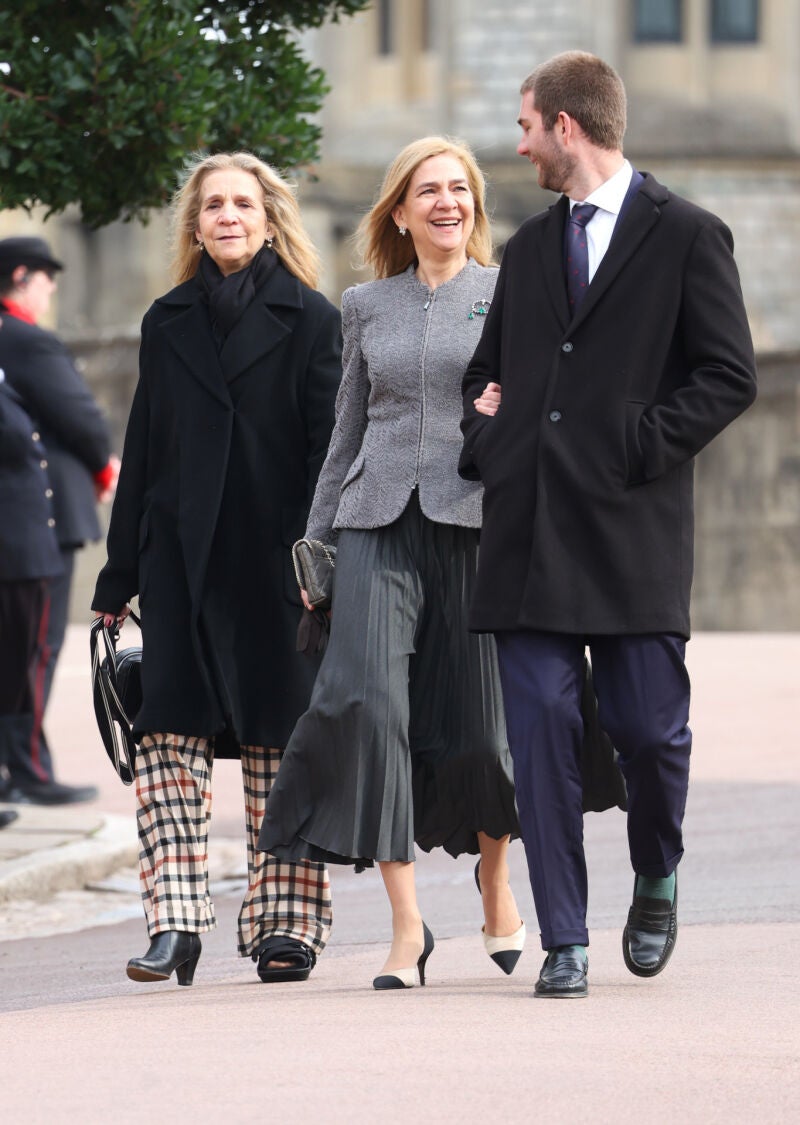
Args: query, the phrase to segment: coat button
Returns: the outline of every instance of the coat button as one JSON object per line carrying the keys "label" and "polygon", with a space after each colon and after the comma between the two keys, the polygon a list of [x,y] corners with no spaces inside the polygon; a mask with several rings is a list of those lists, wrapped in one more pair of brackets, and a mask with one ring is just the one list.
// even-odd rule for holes
{"label": "coat button", "polygon": [[568,341],[562,345],[561,350],[565,353],[569,353],[573,351],[573,344]]}
{"label": "coat button", "polygon": [[51,499],[53,496],[53,490],[49,488],[45,490],[45,495],[47,499]]}
{"label": "coat button", "polygon": [[48,527],[55,527],[56,522],[54,518],[52,518],[52,517],[48,519]]}
{"label": "coat button", "polygon": [[48,467],[48,463],[46,459],[42,459],[40,462],[40,468],[45,469]]}
{"label": "coat button", "polygon": [[556,410],[550,411],[549,417],[550,421],[556,423],[560,421],[562,417],[561,411]]}
{"label": "coat button", "polygon": [[34,431],[31,436],[33,441],[36,442],[40,441],[40,436],[39,432],[35,431]]}

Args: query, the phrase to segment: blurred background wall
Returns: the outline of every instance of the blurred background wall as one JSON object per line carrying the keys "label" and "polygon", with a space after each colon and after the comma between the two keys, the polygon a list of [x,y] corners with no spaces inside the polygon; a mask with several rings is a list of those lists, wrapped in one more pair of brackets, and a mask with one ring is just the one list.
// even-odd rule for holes
{"label": "blurred background wall", "polygon": [[[299,184],[305,219],[325,261],[324,290],[337,303],[343,288],[367,276],[355,267],[351,234],[373,197],[387,163],[408,140],[434,132],[463,137],[473,146],[490,183],[490,202],[498,250],[521,221],[554,200],[536,186],[534,169],[515,154],[520,82],[539,62],[560,50],[579,48],[599,53],[619,70],[627,86],[630,116],[625,151],[638,168],[650,171],[667,186],[719,214],[731,227],[759,363],[760,395],[756,405],[700,455],[697,464],[697,538],[693,619],[695,629],[800,630],[800,49],[800,4],[791,0],[377,0],[368,12],[308,34],[303,46],[326,71],[331,88],[322,116],[324,132],[321,161]],[[65,263],[53,326],[69,341],[113,423],[119,449],[135,380],[139,322],[150,301],[169,286],[167,216],[155,213],[148,225],[118,223],[93,233],[82,226],[76,212],[51,219],[0,211],[0,234],[42,232]],[[74,591],[73,620],[85,620],[93,581],[105,555],[101,545],[82,551]]]}

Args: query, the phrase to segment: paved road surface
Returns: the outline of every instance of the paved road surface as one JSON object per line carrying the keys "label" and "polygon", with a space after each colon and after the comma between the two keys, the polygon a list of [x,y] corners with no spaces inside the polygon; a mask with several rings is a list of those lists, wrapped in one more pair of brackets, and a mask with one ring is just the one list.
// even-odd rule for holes
{"label": "paved road surface", "polygon": [[[586,818],[591,892],[590,998],[576,1003],[534,1001],[530,993],[541,961],[521,847],[513,848],[513,881],[532,936],[515,974],[507,979],[486,959],[478,934],[481,919],[469,861],[432,855],[419,863],[420,899],[438,944],[428,966],[428,988],[378,995],[369,986],[385,955],[389,922],[376,873],[334,872],[335,929],[331,945],[307,984],[262,986],[249,963],[234,958],[240,797],[234,764],[218,764],[214,830],[222,875],[214,884],[220,927],[207,938],[193,988],[136,985],[124,976],[124,962],[147,947],[130,877],[120,876],[121,893],[74,894],[75,908],[93,928],[63,933],[57,899],[18,914],[15,933],[0,943],[0,1111],[4,1122],[192,1122],[199,1120],[356,1123],[601,1122],[787,1122],[797,1120],[799,1024],[796,952],[800,931],[798,899],[798,777],[794,715],[798,697],[800,636],[703,635],[690,644],[695,750],[681,879],[681,931],[674,959],[662,977],[642,982],[626,973],[618,946],[632,884],[625,857],[624,819],[614,811]],[[131,813],[131,794],[116,782],[87,718],[82,636],[73,630],[53,709],[53,740],[64,780],[98,779],[104,811]],[[105,911],[115,924],[98,926],[98,897],[118,903]]]}

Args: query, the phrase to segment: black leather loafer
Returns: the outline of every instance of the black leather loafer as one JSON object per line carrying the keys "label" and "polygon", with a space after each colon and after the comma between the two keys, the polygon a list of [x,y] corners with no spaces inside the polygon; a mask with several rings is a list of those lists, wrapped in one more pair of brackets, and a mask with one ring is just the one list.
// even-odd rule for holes
{"label": "black leather loafer", "polygon": [[633,900],[622,937],[623,955],[626,966],[633,974],[643,977],[652,977],[664,969],[675,946],[677,934],[677,879],[672,903],[665,899],[656,899],[637,895],[635,879]]}
{"label": "black leather loafer", "polygon": [[588,959],[579,957],[571,947],[549,950],[533,992],[536,997],[555,998],[573,998],[585,997],[588,992],[587,974],[588,970]]}

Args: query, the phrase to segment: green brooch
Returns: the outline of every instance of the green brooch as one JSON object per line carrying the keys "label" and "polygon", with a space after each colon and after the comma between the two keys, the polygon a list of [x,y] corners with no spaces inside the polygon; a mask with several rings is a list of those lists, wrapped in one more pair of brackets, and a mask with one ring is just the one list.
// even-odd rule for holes
{"label": "green brooch", "polygon": [[476,315],[485,316],[491,303],[489,299],[482,299],[472,303],[468,316],[468,319],[474,319]]}

